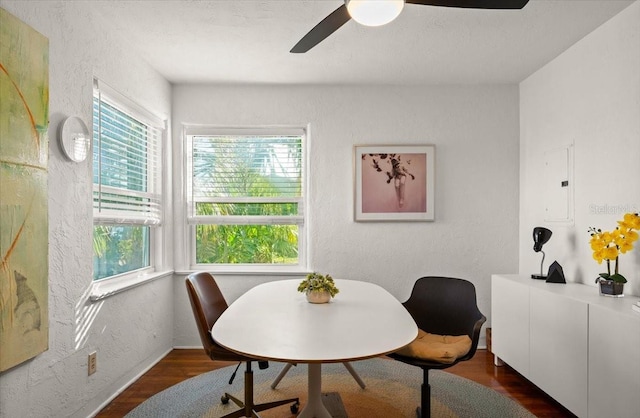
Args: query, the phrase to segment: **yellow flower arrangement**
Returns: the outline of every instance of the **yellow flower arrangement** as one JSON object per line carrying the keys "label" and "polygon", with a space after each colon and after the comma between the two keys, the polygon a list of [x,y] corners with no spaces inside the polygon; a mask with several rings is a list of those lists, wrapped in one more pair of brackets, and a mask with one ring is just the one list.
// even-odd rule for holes
{"label": "yellow flower arrangement", "polygon": [[[605,259],[607,263],[607,273],[601,273],[599,276],[603,279],[623,283],[627,282],[626,278],[619,273],[618,266],[619,255],[627,252],[633,249],[633,243],[638,239],[639,235],[636,231],[640,229],[640,215],[637,213],[626,213],[614,231],[609,232],[591,227],[588,230],[591,236],[590,244],[593,251],[593,257],[600,265]],[[614,275],[611,271],[610,265],[611,261],[615,261]]]}

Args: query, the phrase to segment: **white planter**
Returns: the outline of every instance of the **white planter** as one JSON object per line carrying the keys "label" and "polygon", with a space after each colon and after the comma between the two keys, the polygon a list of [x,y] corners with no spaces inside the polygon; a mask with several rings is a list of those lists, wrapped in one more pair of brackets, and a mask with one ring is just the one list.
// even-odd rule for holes
{"label": "white planter", "polygon": [[330,293],[327,291],[319,291],[315,291],[307,292],[306,295],[308,302],[318,304],[324,303],[328,303],[330,301],[331,297]]}

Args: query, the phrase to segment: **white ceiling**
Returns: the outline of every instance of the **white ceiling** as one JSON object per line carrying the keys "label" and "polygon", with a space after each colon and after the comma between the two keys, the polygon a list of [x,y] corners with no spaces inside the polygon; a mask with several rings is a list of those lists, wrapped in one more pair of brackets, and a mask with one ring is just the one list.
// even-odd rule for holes
{"label": "white ceiling", "polygon": [[532,0],[521,10],[494,10],[460,9],[407,4],[399,17],[392,23],[378,28],[362,27],[352,20],[306,54],[288,53],[295,43],[326,16],[342,4],[341,0],[99,0],[90,2],[93,12],[105,21],[104,27],[119,31],[124,40],[138,50],[153,67],[173,83],[377,84],[518,83],[633,2],[633,0]]}

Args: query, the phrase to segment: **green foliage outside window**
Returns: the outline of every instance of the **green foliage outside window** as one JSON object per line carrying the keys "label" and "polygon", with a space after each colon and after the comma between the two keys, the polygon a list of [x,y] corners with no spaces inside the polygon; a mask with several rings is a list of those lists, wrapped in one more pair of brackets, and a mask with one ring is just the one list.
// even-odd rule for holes
{"label": "green foliage outside window", "polygon": [[[229,221],[218,224],[201,223],[195,226],[196,264],[298,264],[298,247],[299,225],[287,223],[251,221],[234,224],[233,218],[267,217],[298,216],[300,208],[297,202],[278,200],[282,198],[294,199],[301,196],[301,137],[281,137],[258,138],[254,137],[194,137],[193,175],[194,193],[199,199],[195,206],[195,217],[216,216],[228,217]],[[244,202],[219,200],[241,198]]]}
{"label": "green foliage outside window", "polygon": [[196,230],[196,262],[207,264],[275,264],[297,264],[298,250],[298,227],[294,225],[197,225]]}
{"label": "green foliage outside window", "polygon": [[149,227],[141,226],[113,226],[99,225],[94,227],[93,237],[94,255],[93,261],[94,265],[93,279],[97,280],[109,277],[139,269],[149,266]]}

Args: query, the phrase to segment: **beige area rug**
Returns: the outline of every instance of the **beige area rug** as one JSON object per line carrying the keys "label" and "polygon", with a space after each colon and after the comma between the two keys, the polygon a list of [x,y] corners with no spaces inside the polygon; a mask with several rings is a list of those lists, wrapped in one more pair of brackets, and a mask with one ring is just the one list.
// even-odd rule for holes
{"label": "beige area rug", "polygon": [[[414,417],[416,408],[419,403],[420,391],[420,385],[409,387],[403,382],[382,379],[370,376],[365,377],[365,390],[361,389],[351,375],[343,368],[325,365],[323,369],[323,382],[322,389],[323,393],[339,393],[347,417]],[[255,393],[261,394],[259,402],[266,402],[297,397],[300,397],[301,409],[306,404],[307,396],[306,390],[307,384],[306,365],[300,365],[296,368],[301,369],[306,373],[292,373],[295,369],[291,369],[275,390],[270,390],[271,381],[255,385]],[[433,417],[454,418],[459,416],[436,399],[432,404],[432,413]],[[295,417],[289,410],[289,406],[285,405],[274,409],[260,412],[262,418]],[[217,418],[237,408],[230,405],[223,408],[219,405],[214,405],[202,417],[207,418]]]}
{"label": "beige area rug", "polygon": [[[367,386],[362,390],[341,363],[322,365],[322,393],[337,393],[341,399],[347,416],[351,418],[386,418],[403,417],[414,418],[419,404],[422,371],[418,368],[387,359],[373,359],[351,363]],[[238,409],[231,403],[222,406],[219,398],[226,391],[242,399],[243,378],[242,374],[243,364],[232,386],[227,383],[234,367],[229,367],[204,374],[176,385],[150,398],[127,415],[127,418],[170,417],[216,418]],[[493,417],[498,418],[512,417],[532,418],[532,414],[510,399],[492,390],[474,382],[443,371],[430,371],[430,378],[432,389],[432,418],[472,418]],[[254,369],[255,399],[257,403],[299,396],[302,409],[306,401],[307,379],[307,365],[299,365],[290,369],[275,391],[269,387],[282,368],[282,364],[271,362],[268,370]],[[260,413],[262,418],[293,417],[288,404]],[[335,418],[343,418],[343,414],[338,413]]]}

